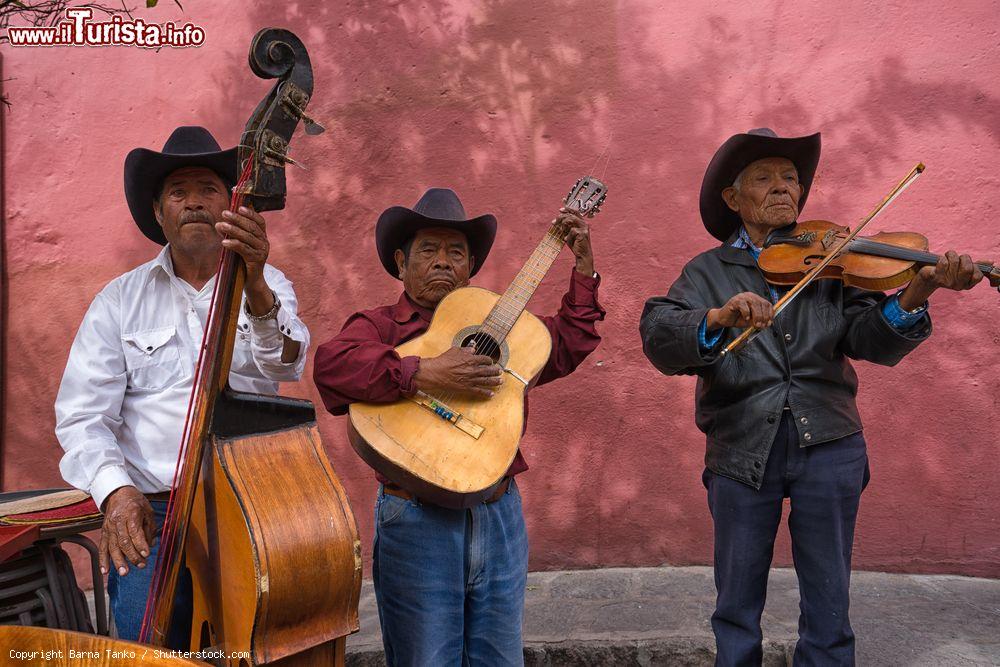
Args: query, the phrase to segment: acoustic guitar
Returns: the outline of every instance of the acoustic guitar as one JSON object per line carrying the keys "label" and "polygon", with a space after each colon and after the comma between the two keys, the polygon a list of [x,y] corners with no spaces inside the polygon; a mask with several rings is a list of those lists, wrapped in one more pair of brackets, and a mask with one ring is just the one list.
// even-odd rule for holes
{"label": "acoustic guitar", "polygon": [[[505,380],[490,399],[450,395],[433,396],[419,391],[412,397],[391,403],[355,403],[350,406],[349,438],[361,458],[388,479],[426,501],[449,508],[468,508],[492,496],[515,457],[523,430],[525,395],[548,361],[552,344],[550,334],[540,319],[523,310],[564,245],[568,229],[556,220],[503,295],[475,287],[458,288],[441,300],[425,333],[395,348],[400,356],[435,357],[452,347],[474,346],[477,353],[491,356],[503,369]],[[594,217],[606,197],[607,187],[596,178],[580,178],[565,199],[565,207],[585,217]]]}

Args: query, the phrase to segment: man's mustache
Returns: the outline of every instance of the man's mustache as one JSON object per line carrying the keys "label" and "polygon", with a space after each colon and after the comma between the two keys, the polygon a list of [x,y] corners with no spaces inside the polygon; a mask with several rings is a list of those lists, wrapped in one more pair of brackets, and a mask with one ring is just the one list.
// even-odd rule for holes
{"label": "man's mustache", "polygon": [[181,225],[193,222],[203,222],[209,224],[215,223],[209,213],[205,211],[186,211],[181,214],[180,219]]}

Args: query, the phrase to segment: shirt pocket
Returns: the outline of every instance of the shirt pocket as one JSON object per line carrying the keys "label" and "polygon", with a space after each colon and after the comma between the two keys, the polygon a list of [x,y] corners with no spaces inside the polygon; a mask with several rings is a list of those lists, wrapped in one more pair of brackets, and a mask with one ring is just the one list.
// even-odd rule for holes
{"label": "shirt pocket", "polygon": [[124,334],[122,339],[130,388],[142,390],[158,390],[163,389],[180,379],[182,372],[179,353],[179,345],[174,325]]}

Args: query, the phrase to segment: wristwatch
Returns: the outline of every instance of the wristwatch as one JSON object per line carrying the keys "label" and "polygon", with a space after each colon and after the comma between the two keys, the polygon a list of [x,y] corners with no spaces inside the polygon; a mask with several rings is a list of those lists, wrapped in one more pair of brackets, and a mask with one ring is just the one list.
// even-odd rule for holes
{"label": "wristwatch", "polygon": [[257,316],[250,311],[248,299],[244,301],[244,307],[245,313],[250,320],[254,322],[258,322],[275,319],[281,303],[275,292],[272,289],[273,302],[273,306],[268,312],[263,315]]}

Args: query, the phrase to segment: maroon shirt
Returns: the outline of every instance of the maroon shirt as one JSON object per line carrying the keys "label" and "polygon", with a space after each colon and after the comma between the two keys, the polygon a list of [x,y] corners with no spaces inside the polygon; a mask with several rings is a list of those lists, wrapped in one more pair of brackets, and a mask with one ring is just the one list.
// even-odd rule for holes
{"label": "maroon shirt", "polygon": [[[329,412],[335,415],[347,414],[349,404],[356,401],[379,403],[394,402],[414,393],[413,377],[418,368],[419,358],[415,356],[401,357],[393,348],[427,331],[433,312],[414,303],[404,292],[396,304],[359,312],[349,317],[340,333],[317,349],[314,364],[314,381]],[[537,386],[570,374],[598,345],[600,340],[594,323],[604,319],[605,312],[597,301],[598,278],[585,276],[574,269],[569,287],[555,316],[541,318],[551,334],[553,344],[548,362],[540,374]],[[515,475],[529,469],[519,450],[507,474]],[[527,424],[528,402],[525,398],[525,428]],[[379,482],[388,482],[378,474]]]}

